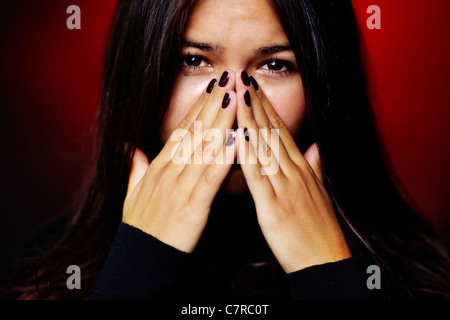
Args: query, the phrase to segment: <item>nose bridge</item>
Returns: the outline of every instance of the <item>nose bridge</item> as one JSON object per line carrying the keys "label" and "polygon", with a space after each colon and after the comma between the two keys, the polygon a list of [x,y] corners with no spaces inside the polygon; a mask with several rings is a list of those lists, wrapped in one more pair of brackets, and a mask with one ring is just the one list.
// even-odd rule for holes
{"label": "nose bridge", "polygon": [[227,54],[225,58],[224,54],[223,60],[216,72],[218,77],[221,77],[225,71],[232,73],[234,73],[236,81],[235,80],[234,85],[231,89],[236,91],[236,84],[237,80],[240,76],[240,72],[245,69],[250,75],[252,72],[249,62],[246,58],[244,54],[234,53]]}
{"label": "nose bridge", "polygon": [[257,42],[253,34],[244,31],[249,28],[239,20],[237,22],[232,24],[218,32],[217,38],[217,42],[220,46],[219,52],[220,56],[219,60],[220,62],[218,66],[220,70],[216,71],[221,74],[225,71],[236,73],[244,69],[250,73],[251,70],[248,70],[251,66],[254,56],[254,48]]}
{"label": "nose bridge", "polygon": [[240,70],[247,69],[249,66],[250,58],[248,54],[245,50],[243,46],[233,46],[228,49],[226,54],[224,56],[224,66],[227,70],[228,71],[237,72]]}

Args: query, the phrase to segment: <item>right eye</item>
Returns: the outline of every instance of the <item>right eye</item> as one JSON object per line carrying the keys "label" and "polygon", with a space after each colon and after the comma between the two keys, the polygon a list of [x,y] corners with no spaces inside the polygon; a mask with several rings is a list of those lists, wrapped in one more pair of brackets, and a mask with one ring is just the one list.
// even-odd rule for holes
{"label": "right eye", "polygon": [[196,55],[186,55],[182,57],[182,66],[185,68],[198,68],[207,67],[211,65],[206,61],[206,59],[204,57]]}

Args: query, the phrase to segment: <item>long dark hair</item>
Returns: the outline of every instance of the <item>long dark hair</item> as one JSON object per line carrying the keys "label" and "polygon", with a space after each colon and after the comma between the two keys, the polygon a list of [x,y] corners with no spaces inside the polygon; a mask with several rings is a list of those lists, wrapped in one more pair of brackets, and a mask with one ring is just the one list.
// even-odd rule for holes
{"label": "long dark hair", "polygon": [[[307,104],[307,121],[298,147],[302,149],[315,140],[318,144],[322,162],[324,183],[333,201],[337,216],[352,251],[366,256],[379,265],[390,288],[405,292],[413,297],[450,297],[449,260],[444,248],[440,245],[427,225],[414,211],[412,201],[404,201],[404,193],[389,164],[382,143],[377,134],[364,79],[357,30],[350,0],[272,0],[296,56],[304,87]],[[32,272],[27,274],[25,286],[20,286],[21,298],[88,298],[107,255],[121,218],[131,160],[136,147],[141,148],[151,161],[161,149],[162,145],[158,131],[170,98],[173,81],[179,67],[180,51],[185,25],[194,0],[128,0],[118,2],[105,62],[104,79],[98,116],[98,134],[96,160],[86,196],[67,226],[65,232],[57,243],[27,266]],[[66,290],[66,267],[71,264],[79,265],[82,271],[82,290]]]}

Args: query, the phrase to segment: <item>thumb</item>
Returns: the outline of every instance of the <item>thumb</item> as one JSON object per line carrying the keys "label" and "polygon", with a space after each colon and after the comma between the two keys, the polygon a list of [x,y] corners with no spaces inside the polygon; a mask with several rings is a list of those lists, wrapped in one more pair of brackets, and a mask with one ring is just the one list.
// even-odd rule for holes
{"label": "thumb", "polygon": [[144,152],[138,148],[136,148],[133,159],[130,172],[128,186],[127,195],[133,191],[141,179],[142,179],[146,172],[149,166],[149,162]]}
{"label": "thumb", "polygon": [[314,173],[321,183],[323,183],[323,178],[319,150],[317,144],[318,143],[313,143],[304,154],[305,159],[307,160],[312,169],[313,169]]}

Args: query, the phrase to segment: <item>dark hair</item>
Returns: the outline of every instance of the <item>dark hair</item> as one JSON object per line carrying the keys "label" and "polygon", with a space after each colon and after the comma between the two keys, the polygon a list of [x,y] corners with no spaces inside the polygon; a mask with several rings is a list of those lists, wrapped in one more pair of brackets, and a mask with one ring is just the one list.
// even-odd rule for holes
{"label": "dark hair", "polygon": [[[272,0],[296,56],[303,83],[307,105],[307,121],[304,127],[305,138],[298,142],[301,149],[314,141],[318,143],[322,164],[324,183],[333,201],[337,216],[352,251],[366,256],[379,264],[390,288],[405,290],[415,297],[450,296],[449,260],[444,249],[435,238],[427,225],[411,208],[398,191],[401,187],[392,171],[377,132],[364,80],[357,29],[350,0]],[[106,258],[121,218],[132,156],[136,147],[141,148],[151,161],[162,148],[158,130],[168,104],[174,77],[179,68],[180,50],[186,22],[195,0],[128,0],[118,2],[105,62],[104,79],[98,118],[97,160],[87,194],[60,240],[39,259],[32,261],[33,272],[27,279],[28,285],[22,289],[22,298],[88,298],[99,272]],[[78,264],[83,271],[83,290],[66,291],[66,267],[71,264]]]}

